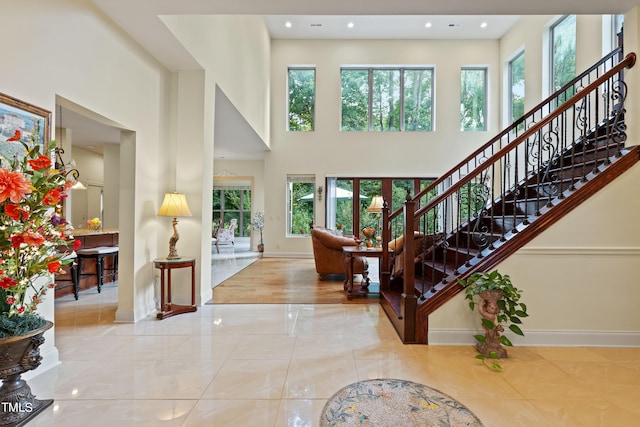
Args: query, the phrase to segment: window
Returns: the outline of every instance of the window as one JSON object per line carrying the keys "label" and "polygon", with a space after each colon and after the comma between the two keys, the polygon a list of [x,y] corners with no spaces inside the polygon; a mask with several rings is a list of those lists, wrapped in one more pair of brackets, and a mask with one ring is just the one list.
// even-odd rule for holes
{"label": "window", "polygon": [[310,235],[311,225],[314,221],[315,199],[315,179],[313,176],[301,175],[291,175],[287,177],[287,236],[306,236]]}
{"label": "window", "polygon": [[[508,64],[508,73],[509,83],[508,88],[509,92],[508,96],[509,108],[509,123],[513,123],[524,115],[525,91],[525,55],[523,50],[513,59]],[[524,122],[519,129],[520,130],[524,129]]]}
{"label": "window", "polygon": [[[390,213],[402,207],[408,191],[413,196],[433,182],[433,178],[428,179],[422,178],[378,178],[328,177],[327,182],[327,194],[326,202],[327,206],[326,225],[330,228],[335,228],[338,223],[343,225],[345,234],[359,235],[361,230],[366,227],[379,228],[379,215],[367,211],[372,201],[373,197],[381,195],[388,204]],[[402,234],[401,221],[397,221],[392,230],[394,237]],[[432,192],[427,196],[421,200],[422,205],[435,196],[436,192]]]}
{"label": "window", "polygon": [[341,68],[342,108],[341,130],[346,131],[432,131],[433,68],[384,68]]}
{"label": "window", "polygon": [[621,34],[623,30],[624,14],[619,14],[617,15],[612,15],[612,43],[611,41],[612,50],[620,45],[621,45],[622,41],[618,40],[619,34]]}
{"label": "window", "polygon": [[[576,15],[570,15],[564,17],[551,27],[551,93],[556,92],[576,76]],[[566,95],[566,100],[575,93],[572,88]]]}
{"label": "window", "polygon": [[486,131],[487,80],[487,68],[462,68],[461,73],[460,114],[460,131]]}
{"label": "window", "polygon": [[288,75],[289,105],[288,104],[289,131],[314,131],[315,95],[315,68],[289,68]]}
{"label": "window", "polygon": [[220,219],[225,229],[229,226],[231,219],[236,219],[238,226],[235,232],[237,236],[250,236],[251,210],[251,190],[247,188],[235,187],[220,187],[214,186],[213,195],[213,207],[212,216],[214,220]]}

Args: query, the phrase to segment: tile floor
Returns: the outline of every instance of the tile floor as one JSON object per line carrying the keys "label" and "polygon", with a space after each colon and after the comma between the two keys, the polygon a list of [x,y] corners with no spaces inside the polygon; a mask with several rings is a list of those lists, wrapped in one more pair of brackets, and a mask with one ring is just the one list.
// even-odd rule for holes
{"label": "tile floor", "polygon": [[472,347],[416,346],[401,344],[382,310],[377,305],[206,305],[193,312],[160,321],[150,317],[135,324],[113,324],[117,295],[116,286],[106,286],[102,294],[83,292],[78,302],[70,298],[56,301],[56,342],[62,363],[28,381],[38,398],[55,398],[54,405],[30,423],[29,427],[52,426],[176,426],[289,427],[316,426],[326,400],[342,387],[361,379],[391,377],[416,381],[440,390],[467,405],[488,426],[622,427],[640,425],[640,349],[616,348],[512,348],[502,373],[491,372],[475,359]]}

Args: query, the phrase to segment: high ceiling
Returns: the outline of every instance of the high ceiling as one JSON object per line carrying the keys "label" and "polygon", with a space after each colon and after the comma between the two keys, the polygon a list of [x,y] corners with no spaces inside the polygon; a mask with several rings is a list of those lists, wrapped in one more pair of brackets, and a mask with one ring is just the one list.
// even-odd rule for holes
{"label": "high ceiling", "polygon": [[[272,38],[319,39],[499,39],[517,20],[519,15],[599,14],[623,13],[640,4],[640,0],[620,0],[605,2],[601,0],[458,0],[438,1],[396,0],[392,1],[368,0],[333,0],[311,1],[289,0],[179,0],[92,0],[95,5],[170,70],[199,69],[200,66],[162,22],[161,17],[167,15],[263,15]],[[219,108],[229,109],[221,112],[226,118],[224,125],[216,126],[216,157],[235,158],[259,158],[264,150],[264,145],[251,140],[257,137],[250,128],[244,132],[247,136],[247,146],[239,146],[237,137],[232,145],[226,134],[248,126],[225,97]],[[70,111],[65,113],[65,126],[73,129],[74,143],[99,147],[104,143],[115,143],[113,128],[102,126]],[[292,27],[286,28],[285,22],[290,22]],[[352,29],[347,26],[348,22],[354,23]]]}

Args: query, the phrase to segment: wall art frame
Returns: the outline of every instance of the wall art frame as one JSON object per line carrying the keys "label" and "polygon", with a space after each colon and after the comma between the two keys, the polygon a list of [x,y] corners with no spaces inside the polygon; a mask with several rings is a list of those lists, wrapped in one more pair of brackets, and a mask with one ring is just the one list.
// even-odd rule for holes
{"label": "wall art frame", "polygon": [[[50,132],[51,112],[45,109],[41,108],[8,95],[0,93],[0,156],[8,159],[25,155],[24,148],[20,142],[21,141],[31,146],[35,140],[40,146],[40,152],[44,153],[44,147],[48,145],[50,138]],[[18,131],[20,136],[18,141],[8,141],[18,135],[16,131]]]}

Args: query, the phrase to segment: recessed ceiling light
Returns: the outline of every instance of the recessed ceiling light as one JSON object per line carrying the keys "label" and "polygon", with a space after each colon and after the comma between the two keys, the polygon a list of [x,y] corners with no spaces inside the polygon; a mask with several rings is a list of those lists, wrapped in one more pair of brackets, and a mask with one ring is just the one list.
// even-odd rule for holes
{"label": "recessed ceiling light", "polygon": [[354,23],[352,22],[350,22],[347,24],[348,28],[352,28],[354,27]]}
{"label": "recessed ceiling light", "polygon": [[292,27],[292,23],[288,21],[285,23],[285,25],[287,28],[291,28]]}
{"label": "recessed ceiling light", "polygon": [[480,28],[486,28],[488,24],[486,23],[488,22],[482,22],[480,26],[482,27]]}
{"label": "recessed ceiling light", "polygon": [[432,23],[431,22],[427,22],[425,25],[426,28],[430,28],[432,25]]}

